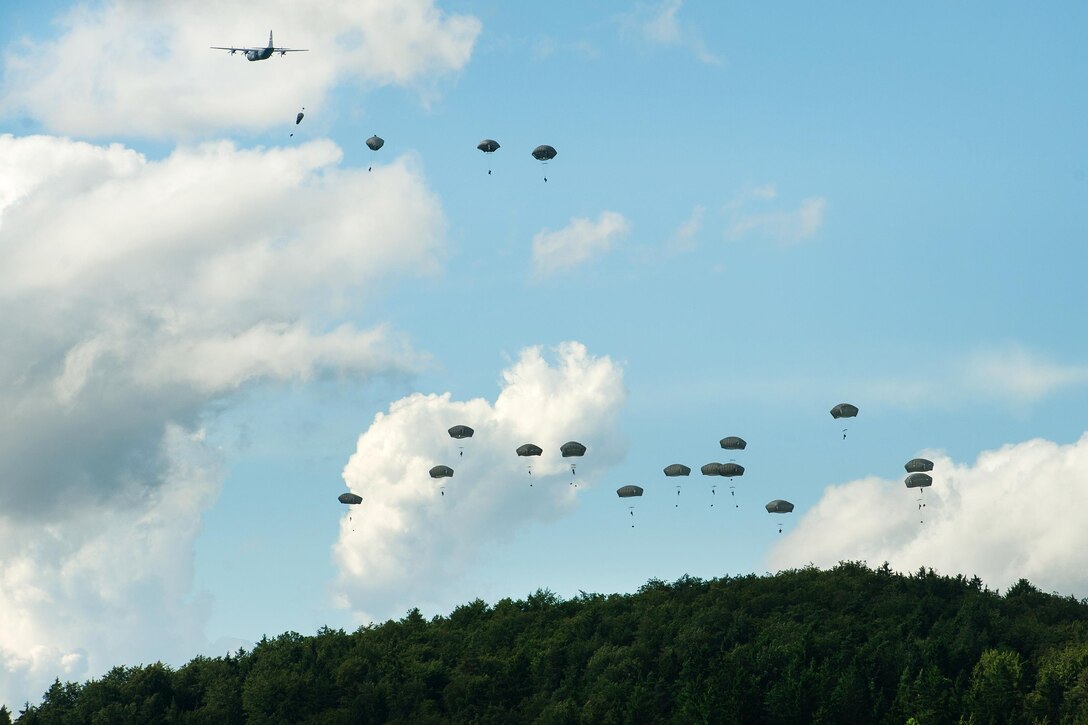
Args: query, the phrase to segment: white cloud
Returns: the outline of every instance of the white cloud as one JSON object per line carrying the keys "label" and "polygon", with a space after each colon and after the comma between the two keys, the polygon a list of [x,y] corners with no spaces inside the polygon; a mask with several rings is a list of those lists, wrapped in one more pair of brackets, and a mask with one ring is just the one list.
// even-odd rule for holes
{"label": "white cloud", "polygon": [[774,184],[765,184],[748,190],[725,205],[730,218],[725,235],[727,239],[736,240],[751,237],[761,238],[784,244],[801,242],[813,237],[823,224],[826,201],[824,197],[811,197],[804,199],[796,209],[772,209],[764,211],[779,196]]}
{"label": "white cloud", "polygon": [[992,349],[979,352],[969,357],[963,366],[963,383],[982,393],[1006,398],[1018,402],[1027,402],[1042,398],[1064,388],[1088,384],[1088,365],[1064,365],[1045,360],[1019,345],[1012,345],[1002,349]]}
{"label": "white cloud", "polygon": [[122,485],[108,501],[89,501],[82,497],[61,503],[60,511],[46,522],[22,517],[0,517],[0,701],[12,705],[37,701],[55,678],[76,681],[99,675],[117,664],[161,661],[187,661],[204,639],[203,628],[212,603],[203,595],[191,600],[193,542],[199,533],[202,513],[219,494],[218,462],[203,448],[200,440],[171,425],[163,436],[161,453],[166,464],[159,487],[135,480]]}
{"label": "white cloud", "polygon": [[695,55],[700,62],[711,65],[722,65],[722,59],[708,50],[701,35],[696,29],[681,21],[679,14],[684,0],[663,0],[655,5],[640,5],[634,12],[620,17],[620,26],[626,31],[633,32],[647,42],[654,45],[683,47]]}
{"label": "white cloud", "polygon": [[395,274],[433,274],[443,258],[445,223],[439,204],[408,160],[396,160],[371,172],[339,168],[340,149],[326,141],[285,149],[240,150],[225,142],[180,149],[157,162],[118,145],[103,147],[57,138],[0,136],[0,350],[0,504],[0,702],[36,700],[55,676],[96,676],[111,664],[189,655],[204,648],[203,625],[211,603],[191,596],[192,545],[203,512],[219,492],[219,463],[195,432],[208,412],[249,382],[303,380],[322,375],[369,376],[410,373],[420,357],[389,327],[361,329],[342,318],[358,315],[368,284]]}
{"label": "white cloud", "polygon": [[[61,18],[62,34],[55,41],[25,44],[7,51],[2,106],[40,118],[50,131],[96,137],[125,134],[164,138],[205,134],[224,128],[265,129],[288,121],[300,105],[317,112],[333,86],[346,80],[371,85],[395,84],[415,88],[427,98],[433,93],[436,80],[465,66],[482,27],[477,19],[464,15],[447,15],[435,7],[433,0],[359,1],[317,0],[303,4],[287,0],[264,0],[255,16],[252,4],[238,0],[213,3],[163,0],[112,0],[92,9],[81,5]],[[265,46],[269,29],[275,31],[275,44],[309,51],[252,63],[208,46]]]}
{"label": "white cloud", "polygon": [[1052,361],[1018,343],[1009,343],[1002,346],[994,346],[942,359],[933,358],[928,361],[928,374],[920,377],[916,364],[910,372],[898,377],[856,382],[855,387],[864,398],[896,406],[956,406],[968,401],[997,401],[1014,405],[1025,405],[1045,398],[1063,390],[1088,385],[1088,366],[1081,364],[1065,364]]}
{"label": "white cloud", "polygon": [[[801,513],[795,529],[773,550],[768,559],[775,569],[807,565],[830,566],[841,560],[866,560],[874,567],[887,560],[895,570],[911,571],[923,566],[948,574],[978,575],[990,587],[1005,588],[1023,577],[1045,590],[1082,597],[1088,596],[1088,532],[1079,513],[1088,507],[1088,433],[1074,444],[1062,445],[1038,439],[981,453],[973,465],[961,465],[936,452],[922,453],[935,462],[934,484],[922,494],[904,487],[903,480],[866,479],[828,488],[812,510]],[[918,509],[918,498],[925,499],[925,509]]]}
{"label": "white cloud", "polygon": [[656,14],[644,23],[643,28],[646,37],[653,42],[664,44],[679,44],[681,40],[681,30],[677,19],[677,15],[683,3],[683,0],[664,0],[656,9]]}
{"label": "white cloud", "polygon": [[[499,546],[525,525],[559,518],[576,507],[578,490],[570,485],[569,459],[560,458],[558,446],[575,439],[589,447],[576,472],[580,486],[592,486],[608,467],[624,457],[626,449],[615,422],[625,398],[621,369],[607,357],[593,357],[580,343],[568,342],[556,347],[554,364],[550,364],[539,347],[524,350],[516,363],[502,373],[503,388],[492,406],[487,400],[452,401],[449,395],[414,395],[397,401],[362,434],[343,474],[348,487],[363,498],[349,522],[345,514],[334,553],[340,572],[337,587],[341,601],[363,621],[397,616],[413,605],[448,608],[473,594],[458,587],[459,576],[486,546]],[[473,426],[476,435],[466,440],[463,457],[445,431],[457,423]],[[543,456],[532,459],[532,477],[527,474],[526,459],[514,455],[515,448],[530,441],[544,448]],[[435,464],[449,464],[456,473],[441,486],[427,474]]]}
{"label": "white cloud", "polygon": [[587,218],[574,218],[566,228],[553,232],[544,230],[536,234],[532,240],[534,275],[541,278],[579,265],[610,250],[614,242],[628,232],[630,225],[624,216],[616,212],[604,211],[595,222]]}
{"label": "white cloud", "polygon": [[672,235],[666,243],[666,251],[673,253],[679,253],[693,250],[696,246],[694,238],[702,228],[705,209],[702,205],[695,205],[691,215]]}

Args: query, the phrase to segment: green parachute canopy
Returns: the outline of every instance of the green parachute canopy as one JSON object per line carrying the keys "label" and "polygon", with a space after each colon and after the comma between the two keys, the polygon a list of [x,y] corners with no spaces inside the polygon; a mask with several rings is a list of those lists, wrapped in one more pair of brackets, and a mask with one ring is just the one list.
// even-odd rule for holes
{"label": "green parachute canopy", "polygon": [[833,407],[830,412],[834,419],[856,417],[860,411],[855,405],[848,403],[840,403]]}
{"label": "green parachute canopy", "polygon": [[931,486],[933,482],[932,477],[926,473],[916,472],[907,476],[904,481],[907,488],[922,488]]}
{"label": "green parachute canopy", "polygon": [[729,450],[742,450],[746,448],[746,441],[738,436],[729,436],[721,439],[720,444],[721,448]]}
{"label": "green parachute canopy", "polygon": [[517,456],[540,456],[542,453],[542,449],[536,445],[529,442],[518,447],[516,450]]}
{"label": "green parachute canopy", "polygon": [[767,513],[791,513],[794,509],[794,504],[784,500],[777,499],[767,503],[766,506]]}
{"label": "green parachute canopy", "polygon": [[717,476],[721,475],[721,470],[722,464],[718,462],[712,462],[702,466],[700,470],[703,475],[712,476]]}
{"label": "green parachute canopy", "polygon": [[743,476],[745,470],[744,467],[738,464],[730,462],[730,463],[721,464],[719,475],[730,478],[737,476]]}
{"label": "green parachute canopy", "polygon": [[472,437],[475,431],[471,427],[464,425],[456,425],[448,429],[449,436],[455,439],[462,439]]}
{"label": "green parachute canopy", "polygon": [[430,469],[429,473],[430,477],[437,479],[437,478],[452,477],[454,473],[453,469],[445,465],[436,465]]}
{"label": "green parachute canopy", "polygon": [[362,499],[358,494],[347,492],[339,495],[338,499],[340,503],[352,505],[361,503]]}
{"label": "green parachute canopy", "polygon": [[676,464],[672,464],[664,468],[664,474],[669,477],[686,476],[690,475],[691,471],[690,467],[678,463]]}
{"label": "green parachute canopy", "polygon": [[555,148],[549,145],[541,145],[532,150],[532,156],[536,159],[542,161],[547,161],[553,159],[558,154]]}
{"label": "green parachute canopy", "polygon": [[932,471],[934,467],[934,463],[928,459],[920,458],[913,458],[904,465],[905,470],[909,473],[927,472]]}
{"label": "green parachute canopy", "polygon": [[635,497],[641,497],[643,494],[643,488],[635,485],[626,485],[617,489],[617,495],[622,498]]}
{"label": "green parachute canopy", "polygon": [[573,456],[577,457],[582,456],[586,453],[587,448],[582,444],[575,441],[571,441],[561,445],[560,450],[563,457],[569,457]]}

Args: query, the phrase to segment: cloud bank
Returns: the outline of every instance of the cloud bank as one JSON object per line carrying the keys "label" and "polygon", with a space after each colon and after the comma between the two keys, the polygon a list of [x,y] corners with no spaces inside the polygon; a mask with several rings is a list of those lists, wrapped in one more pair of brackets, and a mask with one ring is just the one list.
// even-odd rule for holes
{"label": "cloud bank", "polygon": [[[318,107],[336,84],[351,80],[365,86],[398,85],[418,89],[425,99],[434,93],[437,80],[466,66],[482,26],[473,16],[442,13],[431,0],[366,1],[317,0],[303,4],[286,0],[264,0],[255,16],[252,3],[235,1],[208,3],[191,0],[108,0],[96,6],[80,5],[60,18],[61,36],[49,42],[26,41],[6,52],[2,107],[23,112],[41,120],[49,131],[88,137],[127,135],[169,139],[204,135],[225,129],[266,129],[289,121],[299,106]],[[208,46],[264,46],[272,28],[277,46],[304,48],[309,51],[253,63]]]}
{"label": "cloud bank", "polygon": [[[1082,512],[1088,508],[1088,433],[1072,444],[1062,445],[1037,439],[981,453],[973,464],[959,464],[938,453],[922,453],[935,462],[933,485],[920,494],[905,487],[901,478],[892,481],[870,478],[828,488],[813,509],[802,513],[795,527],[769,555],[769,564],[776,569],[807,565],[831,566],[842,560],[865,560],[875,567],[886,561],[898,571],[913,571],[925,565],[945,574],[978,575],[989,587],[1006,588],[1024,577],[1043,590],[1088,597],[1088,529],[1084,525]],[[919,499],[925,500],[925,509],[918,509]]]}
{"label": "cloud bank", "polygon": [[[493,404],[485,400],[453,401],[450,395],[413,395],[395,402],[359,438],[357,449],[342,473],[349,489],[363,498],[363,503],[353,508],[351,522],[345,513],[333,554],[340,572],[336,587],[340,602],[364,622],[399,616],[413,605],[449,608],[476,595],[458,587],[460,574],[490,546],[500,546],[526,525],[554,520],[576,507],[578,492],[598,480],[607,468],[624,457],[626,446],[615,425],[625,398],[621,368],[607,357],[592,357],[582,344],[566,341],[554,350],[554,362],[548,362],[540,348],[529,348],[502,374],[503,388]],[[570,460],[561,458],[558,448],[570,439],[587,445],[587,455],[577,463],[578,488],[571,487]],[[475,436],[464,441],[463,456],[446,430],[457,423],[475,428]],[[516,456],[515,448],[531,441],[544,449],[542,457],[532,459],[532,475],[527,473],[527,459]],[[436,463],[452,466],[454,477],[434,481],[427,473]]]}
{"label": "cloud bank", "polygon": [[443,259],[445,221],[438,203],[409,162],[396,161],[371,173],[339,168],[340,150],[327,141],[287,149],[241,150],[226,142],[179,149],[159,162],[119,145],[104,147],[51,137],[0,137],[0,349],[0,540],[0,702],[35,701],[57,674],[77,680],[119,663],[197,652],[205,645],[202,628],[212,602],[192,595],[192,547],[203,513],[219,494],[221,460],[201,439],[202,417],[254,381],[294,381],[335,374],[364,382],[370,376],[411,374],[421,359],[394,331],[382,325],[363,329],[342,320],[358,313],[368,285],[380,277],[434,273]]}

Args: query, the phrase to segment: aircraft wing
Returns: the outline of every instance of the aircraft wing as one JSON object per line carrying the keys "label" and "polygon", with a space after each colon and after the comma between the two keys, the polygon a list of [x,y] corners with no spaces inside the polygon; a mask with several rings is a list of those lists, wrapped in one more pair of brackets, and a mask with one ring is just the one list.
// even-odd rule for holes
{"label": "aircraft wing", "polygon": [[279,53],[281,56],[289,52],[308,52],[308,49],[302,49],[280,48],[273,48],[273,53]]}
{"label": "aircraft wing", "polygon": [[264,50],[264,48],[233,47],[210,46],[211,49],[220,49],[232,52],[245,52],[253,50],[255,51]]}

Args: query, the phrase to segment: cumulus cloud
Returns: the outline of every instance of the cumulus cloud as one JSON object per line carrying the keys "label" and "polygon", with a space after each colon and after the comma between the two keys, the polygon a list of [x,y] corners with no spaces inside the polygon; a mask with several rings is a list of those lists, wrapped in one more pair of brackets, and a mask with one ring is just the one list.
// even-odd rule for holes
{"label": "cumulus cloud", "polygon": [[[458,588],[459,576],[486,546],[499,546],[525,525],[553,520],[574,509],[580,488],[571,487],[570,460],[559,457],[559,445],[576,439],[589,447],[576,472],[580,487],[593,486],[609,466],[623,458],[627,446],[617,432],[616,420],[625,398],[621,369],[607,357],[592,357],[581,343],[569,342],[557,346],[552,363],[537,346],[523,351],[517,361],[502,373],[503,387],[493,404],[483,399],[453,401],[450,395],[413,395],[396,402],[363,433],[343,475],[349,489],[364,498],[349,522],[345,514],[333,554],[340,571],[337,587],[339,599],[363,621],[398,616],[410,607],[426,603],[446,609],[473,595]],[[457,423],[475,428],[475,437],[466,440],[462,457],[446,430]],[[528,475],[526,459],[514,455],[515,448],[530,441],[544,448],[543,456],[532,459],[532,475]],[[439,463],[450,465],[456,473],[444,485],[428,476],[429,469]]]}
{"label": "cumulus cloud", "polygon": [[[188,602],[193,541],[203,512],[219,490],[219,463],[197,434],[207,412],[252,381],[286,381],[338,374],[362,381],[370,376],[411,374],[421,360],[393,329],[380,325],[366,330],[341,320],[357,313],[368,283],[391,274],[429,274],[440,267],[446,226],[438,202],[408,161],[399,160],[370,172],[339,168],[340,149],[326,141],[288,149],[240,150],[226,142],[180,149],[158,162],[118,145],[102,147],[55,137],[0,138],[0,349],[0,504],[0,701],[35,700],[58,672],[81,678],[113,663],[199,650],[207,602]],[[99,630],[110,621],[109,643]]]}
{"label": "cumulus cloud", "polygon": [[160,474],[162,486],[150,487],[135,479],[121,485],[109,501],[62,504],[64,511],[46,523],[17,517],[0,517],[0,688],[0,701],[13,705],[37,700],[54,678],[76,681],[97,675],[122,662],[184,661],[193,655],[194,643],[202,643],[204,625],[211,603],[205,597],[190,601],[192,545],[200,530],[200,516],[219,493],[219,463],[196,436],[170,425],[163,436],[160,452],[167,465]]}
{"label": "cumulus cloud", "polygon": [[778,195],[775,185],[767,184],[752,188],[731,201],[726,207],[730,217],[726,232],[726,238],[732,240],[755,237],[785,244],[801,242],[813,237],[823,224],[826,201],[823,197],[812,197],[802,200],[798,207],[792,210],[771,208]]}
{"label": "cumulus cloud", "polygon": [[683,47],[690,51],[701,62],[713,65],[719,65],[723,62],[720,57],[708,50],[700,33],[680,19],[679,15],[684,0],[663,0],[655,5],[640,5],[635,11],[621,17],[621,27],[624,31],[642,38],[646,42],[654,45]]}
{"label": "cumulus cloud", "polygon": [[[442,13],[431,0],[403,0],[393,3],[374,0],[346,3],[335,0],[317,0],[303,4],[286,0],[264,0],[256,16],[251,3],[236,0],[212,3],[163,0],[108,0],[96,6],[79,5],[58,20],[63,32],[57,39],[44,42],[25,41],[6,52],[3,107],[39,118],[47,129],[65,134],[94,137],[124,134],[163,138],[205,134],[222,129],[265,129],[280,123],[299,106],[318,108],[335,84],[350,80],[369,86],[393,84],[415,88],[429,99],[439,79],[466,66],[482,24],[472,16]],[[252,63],[208,46],[265,46],[269,28],[275,31],[275,45],[309,49],[305,52]]]}
{"label": "cumulus cloud", "polygon": [[544,230],[536,234],[532,241],[534,276],[539,278],[580,265],[610,250],[615,242],[629,231],[630,225],[624,216],[616,212],[604,211],[595,222],[587,218],[573,218],[566,228],[556,231]]}
{"label": "cumulus cloud", "polygon": [[[1088,433],[1075,443],[1063,445],[1037,439],[981,453],[973,464],[959,464],[936,451],[923,454],[935,462],[934,485],[921,494],[904,486],[902,479],[888,480],[869,478],[827,488],[815,507],[801,514],[796,526],[768,556],[772,567],[781,568],[807,565],[830,566],[841,560],[866,560],[875,567],[885,561],[899,571],[912,571],[923,566],[948,574],[978,575],[990,587],[1005,588],[1025,577],[1042,589],[1081,597],[1088,596],[1088,531],[1078,513],[1088,507]],[[927,505],[920,510],[918,498]]]}

